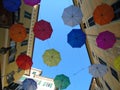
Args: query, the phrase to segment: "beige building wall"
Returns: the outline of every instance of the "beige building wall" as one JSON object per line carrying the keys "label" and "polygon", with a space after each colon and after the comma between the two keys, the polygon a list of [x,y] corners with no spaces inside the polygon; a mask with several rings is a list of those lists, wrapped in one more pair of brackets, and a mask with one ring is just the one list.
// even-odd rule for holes
{"label": "beige building wall", "polygon": [[[93,17],[93,13],[95,9],[97,6],[103,4],[101,3],[106,3],[112,6],[113,8],[113,5],[116,5],[116,3],[119,3],[120,6],[120,2],[119,2],[116,2],[120,0],[73,0],[74,4],[80,8],[81,9],[83,14],[82,23],[80,24],[82,29],[86,34],[87,35],[86,46],[87,46],[89,55],[91,59],[91,64],[98,63],[100,63],[106,65],[108,67],[108,71],[106,75],[101,78],[97,78],[98,80],[102,85],[102,87],[100,87],[100,90],[120,90],[120,72],[119,72],[114,68],[113,63],[115,58],[120,55],[120,20],[119,15],[118,19],[114,20],[107,24],[103,25],[99,25],[94,22]],[[117,40],[114,46],[111,48],[107,50],[104,50],[98,47],[97,47],[96,43],[96,39],[99,33],[105,31],[107,30],[115,34]],[[95,90],[95,86],[93,89],[92,86],[90,90]],[[119,9],[120,9],[120,8],[118,5]],[[116,12],[115,9],[114,12]],[[117,11],[120,12],[120,10]],[[96,90],[98,90],[97,88]]]}
{"label": "beige building wall", "polygon": [[[8,84],[9,84],[7,80],[12,76],[9,76],[13,74],[13,78],[12,79],[11,77],[11,81],[17,82],[15,81],[18,80],[25,72],[24,70],[20,71],[18,71],[18,66],[17,66],[15,61],[18,55],[21,55],[19,54],[24,53],[30,56],[31,58],[33,53],[34,39],[34,35],[32,29],[33,31],[34,24],[37,20],[38,15],[39,5],[35,5],[34,7],[29,6],[24,4],[23,0],[22,0],[22,4],[20,8],[17,12],[14,13],[15,17],[14,15],[14,23],[19,23],[24,24],[22,25],[26,28],[27,36],[23,42],[15,42],[10,39],[9,34],[9,28],[10,26],[2,28],[1,26],[0,29],[0,48],[3,47],[7,47],[11,46],[13,48],[7,52],[7,53],[3,55],[4,54],[0,54],[0,61],[1,71],[2,83],[2,87],[8,86]],[[28,71],[27,69],[26,74],[29,74],[29,70]],[[14,77],[14,80],[12,80],[13,79]]]}

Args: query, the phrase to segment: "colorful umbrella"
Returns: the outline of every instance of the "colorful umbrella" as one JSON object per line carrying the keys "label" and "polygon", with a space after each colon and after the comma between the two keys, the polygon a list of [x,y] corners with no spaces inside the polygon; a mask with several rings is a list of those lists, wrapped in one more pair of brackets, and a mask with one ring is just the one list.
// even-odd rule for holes
{"label": "colorful umbrella", "polygon": [[110,5],[106,4],[102,4],[98,6],[97,6],[94,11],[93,14],[94,21],[98,24],[103,25],[108,23],[111,22],[111,21],[114,17],[114,13],[113,9]]}
{"label": "colorful umbrella", "polygon": [[72,27],[77,25],[80,24],[81,20],[83,16],[81,11],[80,8],[76,7],[78,6],[70,5],[69,7],[65,8],[62,15],[62,20],[63,18],[64,24],[65,24]]}
{"label": "colorful umbrella", "polygon": [[116,37],[115,36],[112,32],[106,31],[100,33],[99,34],[96,39],[97,46],[100,48],[104,49],[105,50],[111,48],[112,48],[116,41]]}
{"label": "colorful umbrella", "polygon": [[3,5],[5,9],[11,12],[14,12],[18,10],[21,4],[21,0],[3,0]]}
{"label": "colorful umbrella", "polygon": [[49,66],[54,66],[58,65],[61,59],[60,54],[57,50],[53,49],[48,49],[48,51],[47,49],[43,55],[43,57],[44,63],[48,65]]}
{"label": "colorful umbrella", "polygon": [[22,54],[18,56],[16,60],[16,63],[20,69],[25,70],[30,69],[33,63],[31,57],[29,57],[29,56],[25,54]]}
{"label": "colorful umbrella", "polygon": [[92,76],[93,74],[93,77],[102,77],[106,74],[108,70],[107,66],[106,66],[102,64],[94,64],[90,66],[89,67],[89,72]]}
{"label": "colorful umbrella", "polygon": [[66,75],[62,74],[58,75],[54,78],[54,80],[55,87],[56,87],[60,89],[60,90],[63,89],[67,88],[70,84],[70,80],[69,79]]}
{"label": "colorful umbrella", "polygon": [[39,4],[41,0],[24,0],[24,2],[26,5],[33,6],[38,4],[38,2]]}
{"label": "colorful umbrella", "polygon": [[67,38],[67,42],[74,48],[78,48],[84,45],[82,44],[85,44],[86,40],[86,36],[84,32],[80,29],[72,29],[72,31],[68,33]]}
{"label": "colorful umbrella", "polygon": [[36,38],[38,38],[42,40],[46,40],[46,39],[50,38],[53,30],[52,31],[52,27],[50,23],[44,20],[41,20],[35,23],[33,31]]}
{"label": "colorful umbrella", "polygon": [[22,86],[23,84],[23,89],[26,90],[36,90],[37,88],[37,82],[34,80],[30,78],[27,78],[23,81]]}
{"label": "colorful umbrella", "polygon": [[25,39],[27,35],[26,30],[24,26],[20,24],[14,24],[10,27],[9,32],[9,34],[11,39],[17,42],[21,42]]}
{"label": "colorful umbrella", "polygon": [[116,70],[120,71],[120,56],[116,57],[118,58],[115,58],[114,62],[114,66]]}

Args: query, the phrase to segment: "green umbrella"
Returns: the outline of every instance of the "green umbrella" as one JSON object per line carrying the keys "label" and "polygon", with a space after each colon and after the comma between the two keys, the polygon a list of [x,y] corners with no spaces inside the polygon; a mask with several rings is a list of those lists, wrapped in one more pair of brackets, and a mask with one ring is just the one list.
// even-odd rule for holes
{"label": "green umbrella", "polygon": [[59,52],[54,49],[48,49],[48,51],[47,49],[43,55],[43,57],[44,63],[48,65],[49,66],[54,66],[58,65],[61,59],[60,54]]}
{"label": "green umbrella", "polygon": [[67,88],[70,84],[69,76],[68,78],[66,75],[62,74],[59,75],[57,75],[54,79],[55,88],[56,87],[60,89],[60,90],[63,89]]}

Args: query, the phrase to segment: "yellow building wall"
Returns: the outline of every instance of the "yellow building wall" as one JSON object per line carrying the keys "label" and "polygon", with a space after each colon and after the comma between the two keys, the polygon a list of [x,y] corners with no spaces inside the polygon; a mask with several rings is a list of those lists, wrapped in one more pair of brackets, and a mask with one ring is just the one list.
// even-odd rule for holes
{"label": "yellow building wall", "polygon": [[[34,42],[34,35],[32,30],[33,30],[34,25],[37,20],[38,13],[39,7],[39,5],[35,5],[34,7],[29,6],[24,4],[23,0],[22,0],[22,4],[20,8],[20,19],[18,23],[24,24],[22,25],[26,28],[29,28],[29,33],[28,33],[26,38],[24,39],[27,40],[28,40],[28,44],[23,46],[21,46],[21,42],[17,42],[16,45],[17,53],[16,51],[15,59],[16,61],[17,56],[21,54],[21,52],[27,51],[26,52],[26,54],[30,56],[31,57],[32,57]],[[26,72],[23,70],[19,72],[17,72],[18,70],[18,66],[17,66],[15,61],[11,63],[8,63],[9,51],[4,55],[1,55],[0,53],[0,62],[1,68],[2,84],[3,86],[1,87],[8,86],[6,75],[10,73],[11,71],[15,71],[15,74],[13,75],[15,80],[13,81],[15,82]],[[9,47],[10,45],[9,31],[9,27],[7,28],[1,28],[0,26],[0,48],[4,46],[5,47]],[[26,11],[31,14],[31,19],[28,19],[24,17],[24,11]]]}
{"label": "yellow building wall", "polygon": [[[108,24],[104,25],[100,25],[96,24],[92,26],[89,26],[88,19],[93,16],[93,13],[95,9],[97,6],[103,4],[101,3],[106,3],[110,5],[111,5],[119,0],[74,0],[75,3],[73,3],[77,6],[79,6],[82,11],[83,15],[82,21],[81,23],[81,27],[86,34],[87,36],[87,40],[86,40],[89,46],[88,53],[89,51],[90,59],[92,64],[96,63],[100,63],[99,60],[100,57],[107,65],[108,69],[108,71],[105,76],[102,77],[104,78],[99,78],[99,80],[102,84],[104,89],[99,89],[102,90],[109,90],[106,84],[104,83],[107,82],[107,83],[112,90],[120,90],[120,72],[117,71],[114,67],[113,63],[115,58],[120,55],[120,20],[112,21]],[[98,47],[96,43],[96,39],[99,33],[105,31],[107,30],[115,34],[117,40],[113,47],[107,50],[104,50]],[[114,69],[117,73],[119,81],[113,76],[111,71],[110,67]],[[91,88],[91,90],[94,90],[94,88]]]}

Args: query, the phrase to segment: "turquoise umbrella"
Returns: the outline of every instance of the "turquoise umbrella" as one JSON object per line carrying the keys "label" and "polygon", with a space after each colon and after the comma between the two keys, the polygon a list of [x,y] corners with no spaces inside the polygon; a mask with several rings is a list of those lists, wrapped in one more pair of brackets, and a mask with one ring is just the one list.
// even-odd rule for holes
{"label": "turquoise umbrella", "polygon": [[69,76],[68,78],[66,75],[62,74],[59,75],[57,75],[54,79],[55,88],[56,87],[60,89],[60,90],[63,89],[67,88],[70,84]]}

